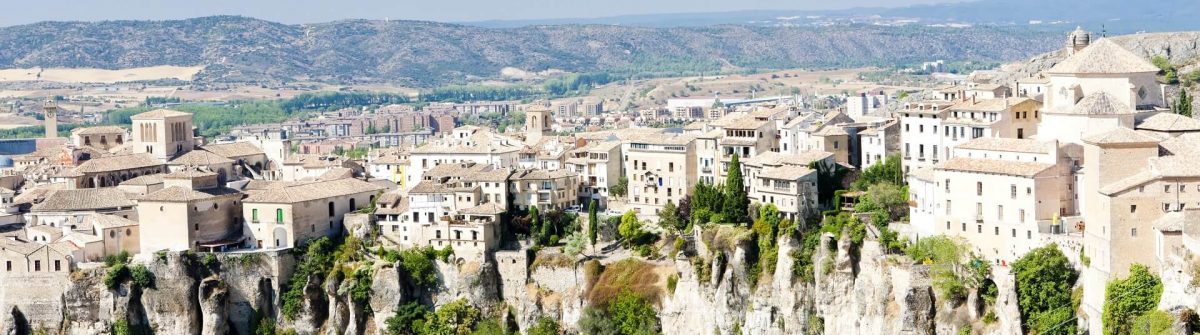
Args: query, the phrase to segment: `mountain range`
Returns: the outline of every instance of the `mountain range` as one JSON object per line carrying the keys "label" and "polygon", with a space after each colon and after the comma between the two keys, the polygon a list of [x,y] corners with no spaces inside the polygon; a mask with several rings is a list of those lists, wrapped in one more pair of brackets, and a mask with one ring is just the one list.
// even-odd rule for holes
{"label": "mountain range", "polygon": [[473,79],[498,77],[502,68],[511,67],[529,71],[559,70],[577,72],[662,73],[740,69],[823,68],[853,66],[902,64],[940,59],[951,60],[1002,61],[1020,59],[1060,47],[1067,30],[1002,27],[945,28],[916,26],[841,25],[825,27],[771,27],[740,25],[659,28],[604,25],[562,25],[497,28],[419,21],[384,21],[350,20],[315,24],[291,25],[238,16],[215,16],[181,20],[161,21],[47,22],[0,28],[0,68],[54,67],[115,69],[161,65],[205,66],[196,80],[214,82],[252,82],[309,80],[344,83],[391,83],[420,86],[467,82]]}

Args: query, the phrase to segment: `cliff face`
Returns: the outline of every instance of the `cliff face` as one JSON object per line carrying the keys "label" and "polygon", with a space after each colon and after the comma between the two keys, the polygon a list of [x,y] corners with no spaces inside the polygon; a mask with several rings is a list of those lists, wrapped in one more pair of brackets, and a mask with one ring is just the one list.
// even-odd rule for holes
{"label": "cliff face", "polygon": [[[261,318],[275,318],[278,329],[293,329],[299,334],[380,334],[398,306],[411,300],[440,305],[462,298],[491,316],[507,311],[522,329],[532,326],[542,316],[552,317],[570,331],[577,331],[594,279],[582,261],[534,265],[531,269],[510,252],[485,261],[456,264],[436,263],[440,284],[429,290],[416,290],[395,265],[378,262],[371,267],[370,298],[363,302],[350,298],[355,282],[338,277],[308,278],[303,290],[302,310],[297,319],[279,319],[281,284],[290,276],[295,262],[290,252],[220,255],[217,262],[199,262],[197,256],[176,254],[135,259],[133,264],[143,264],[155,275],[152,287],[134,287],[129,281],[111,290],[103,283],[107,268],[77,270],[56,295],[47,295],[44,301],[0,301],[11,308],[0,317],[0,330],[12,335],[26,329],[65,334],[106,334],[118,323],[163,334],[251,334]],[[703,228],[698,228],[689,247],[674,258],[645,261],[645,270],[660,274],[657,284],[662,293],[657,305],[664,334],[734,334],[736,329],[747,334],[938,334],[958,332],[960,326],[982,318],[977,310],[940,301],[932,289],[927,269],[900,256],[886,255],[870,237],[855,250],[847,236],[835,241],[831,234],[823,237],[814,257],[814,282],[807,282],[793,274],[792,251],[802,246],[797,240],[784,236],[777,241],[779,248],[775,271],[771,276],[756,280],[747,269],[755,248],[751,239],[705,242]],[[975,334],[1014,334],[1020,332],[1011,285],[1000,279],[1001,294],[996,311],[1000,323],[977,330]],[[673,291],[665,284],[668,273],[679,276]],[[5,282],[8,299],[22,284]],[[602,260],[610,265],[621,259]]]}

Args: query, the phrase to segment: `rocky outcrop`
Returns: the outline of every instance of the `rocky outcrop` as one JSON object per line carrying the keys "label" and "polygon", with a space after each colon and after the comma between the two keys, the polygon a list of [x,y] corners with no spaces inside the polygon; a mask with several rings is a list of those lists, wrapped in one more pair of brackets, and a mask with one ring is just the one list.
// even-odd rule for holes
{"label": "rocky outcrop", "polygon": [[[147,262],[146,267],[155,275],[154,287],[142,290],[140,296],[130,300],[130,314],[141,314],[147,326],[159,333],[168,334],[200,334],[202,324],[198,293],[199,280],[197,272],[198,266],[190,255],[175,255],[171,257]],[[130,321],[130,326],[139,326],[139,320],[135,319]]]}
{"label": "rocky outcrop", "polygon": [[216,277],[207,277],[200,283],[198,295],[202,321],[201,332],[202,335],[222,335],[229,332],[228,305],[229,291],[223,281]]}

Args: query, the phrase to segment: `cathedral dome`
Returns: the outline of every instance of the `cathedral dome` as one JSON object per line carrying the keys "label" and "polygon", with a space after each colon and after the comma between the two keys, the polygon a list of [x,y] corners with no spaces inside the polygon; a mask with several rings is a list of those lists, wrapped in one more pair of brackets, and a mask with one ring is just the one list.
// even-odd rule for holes
{"label": "cathedral dome", "polygon": [[1077,26],[1075,30],[1068,35],[1067,46],[1074,48],[1077,50],[1087,46],[1090,44],[1091,37],[1090,33],[1084,31],[1081,27]]}

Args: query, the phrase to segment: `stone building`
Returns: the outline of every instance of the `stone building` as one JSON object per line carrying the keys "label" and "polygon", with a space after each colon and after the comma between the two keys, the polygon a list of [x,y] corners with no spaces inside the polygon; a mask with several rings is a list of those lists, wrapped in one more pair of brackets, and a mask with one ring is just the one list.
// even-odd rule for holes
{"label": "stone building", "polygon": [[122,146],[128,139],[127,131],[121,127],[115,126],[100,126],[94,127],[76,128],[71,131],[71,143],[77,147],[91,147],[100,150],[108,150],[117,147]]}
{"label": "stone building", "polygon": [[697,180],[695,136],[691,135],[666,134],[652,135],[636,135],[625,141],[621,149],[625,156],[623,171],[628,178],[627,203],[628,209],[634,210],[642,218],[656,218],[658,211],[669,202],[677,204],[690,192]]}
{"label": "stone building", "polygon": [[108,214],[134,220],[138,218],[135,208],[136,203],[130,199],[126,193],[114,187],[107,188],[51,190],[42,201],[32,206],[26,216],[26,223],[31,226],[44,225],[67,230],[77,229],[88,217],[101,214]]}
{"label": "stone building", "polygon": [[193,135],[192,114],[171,110],[159,109],[131,116],[132,124],[132,138],[131,145],[134,152],[150,154],[154,158],[160,161],[165,161],[180,154],[190,151],[195,147],[196,142]]}
{"label": "stone building", "polygon": [[305,241],[324,236],[332,236],[342,232],[344,215],[371,205],[382,187],[355,178],[344,178],[333,180],[277,184],[260,190],[247,191],[249,195],[244,200],[240,216],[248,219],[245,225],[246,245],[253,248],[291,248]]}
{"label": "stone building", "polygon": [[531,207],[538,207],[541,211],[554,210],[562,210],[578,203],[578,174],[565,170],[549,170],[531,169],[514,171],[510,178],[509,189],[514,207],[525,210]]}
{"label": "stone building", "polygon": [[243,239],[241,226],[243,222],[241,210],[243,194],[237,190],[225,187],[219,183],[218,175],[210,171],[192,168],[163,175],[163,188],[136,198],[141,233],[139,242],[142,254],[164,250],[218,251],[237,247]]}

